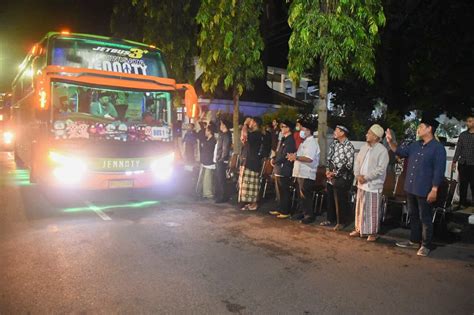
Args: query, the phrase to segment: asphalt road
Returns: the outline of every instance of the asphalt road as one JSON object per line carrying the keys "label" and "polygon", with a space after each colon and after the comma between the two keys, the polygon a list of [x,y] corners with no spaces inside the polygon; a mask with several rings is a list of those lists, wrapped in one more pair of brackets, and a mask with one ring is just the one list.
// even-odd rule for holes
{"label": "asphalt road", "polygon": [[10,154],[0,153],[0,314],[86,313],[223,314],[369,314],[474,314],[474,244],[454,243],[438,247],[429,258],[417,257],[415,251],[395,248],[389,235],[376,244],[360,239],[350,239],[346,233],[333,231],[317,226],[302,226],[292,221],[278,221],[263,212],[255,213],[241,212],[230,206],[194,201],[183,196],[161,197],[123,191],[97,196],[76,196],[72,199],[56,200],[33,185],[28,185],[27,172],[16,167]]}

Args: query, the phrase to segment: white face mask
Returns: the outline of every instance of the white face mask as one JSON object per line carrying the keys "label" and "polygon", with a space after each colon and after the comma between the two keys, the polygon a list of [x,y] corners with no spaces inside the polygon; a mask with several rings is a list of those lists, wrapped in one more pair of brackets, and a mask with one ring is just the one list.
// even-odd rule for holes
{"label": "white face mask", "polygon": [[296,131],[300,131],[300,127],[298,126],[296,126],[295,129]]}
{"label": "white face mask", "polygon": [[300,132],[300,136],[303,140],[304,139],[306,138],[306,134],[305,131],[301,130]]}

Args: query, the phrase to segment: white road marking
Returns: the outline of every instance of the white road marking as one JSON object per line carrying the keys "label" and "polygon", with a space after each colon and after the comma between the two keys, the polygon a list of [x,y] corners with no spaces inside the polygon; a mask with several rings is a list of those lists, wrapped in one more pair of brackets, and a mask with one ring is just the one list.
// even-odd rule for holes
{"label": "white road marking", "polygon": [[88,201],[85,201],[85,204],[91,209],[101,218],[106,221],[112,220],[109,216],[98,207],[92,203]]}
{"label": "white road marking", "polygon": [[172,222],[166,222],[163,224],[169,227],[177,227],[182,225],[180,223]]}

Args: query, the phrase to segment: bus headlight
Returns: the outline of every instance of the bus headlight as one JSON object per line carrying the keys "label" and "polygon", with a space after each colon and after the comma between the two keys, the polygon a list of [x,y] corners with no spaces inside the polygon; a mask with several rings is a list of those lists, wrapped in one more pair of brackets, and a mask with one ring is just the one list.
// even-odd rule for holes
{"label": "bus headlight", "polygon": [[87,169],[87,166],[85,162],[79,158],[75,157],[68,157],[56,152],[50,152],[49,155],[50,160],[54,163],[53,172],[54,177],[58,180],[66,184],[73,184],[79,182],[82,178]]}
{"label": "bus headlight", "polygon": [[3,133],[3,140],[4,144],[8,145],[12,144],[14,136],[12,132],[8,132],[8,131]]}
{"label": "bus headlight", "polygon": [[173,170],[173,164],[175,155],[174,153],[170,153],[159,158],[152,162],[151,167],[151,169],[157,178],[161,180],[165,180],[170,178],[172,174]]}

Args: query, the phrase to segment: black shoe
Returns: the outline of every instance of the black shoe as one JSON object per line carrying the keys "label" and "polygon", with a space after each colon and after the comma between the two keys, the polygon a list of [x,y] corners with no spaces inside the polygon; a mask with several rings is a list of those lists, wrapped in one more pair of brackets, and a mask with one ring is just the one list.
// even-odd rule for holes
{"label": "black shoe", "polygon": [[314,222],[315,222],[315,217],[311,216],[307,216],[305,217],[301,220],[302,225],[303,224],[310,224]]}
{"label": "black shoe", "polygon": [[302,213],[296,213],[298,214],[293,214],[295,215],[291,216],[291,220],[294,220],[299,221],[303,219],[304,219],[304,214]]}

